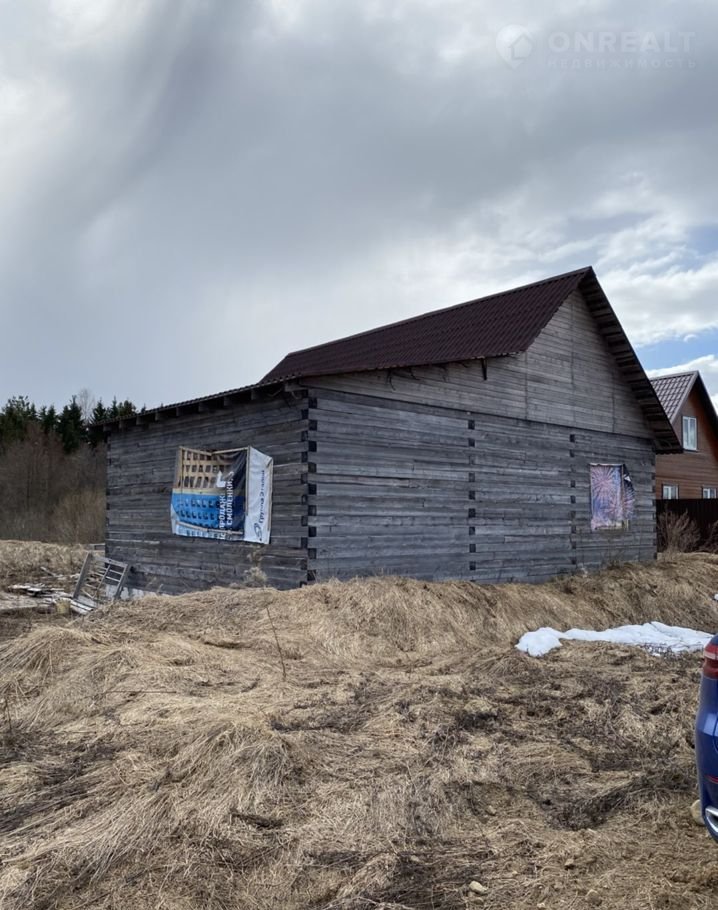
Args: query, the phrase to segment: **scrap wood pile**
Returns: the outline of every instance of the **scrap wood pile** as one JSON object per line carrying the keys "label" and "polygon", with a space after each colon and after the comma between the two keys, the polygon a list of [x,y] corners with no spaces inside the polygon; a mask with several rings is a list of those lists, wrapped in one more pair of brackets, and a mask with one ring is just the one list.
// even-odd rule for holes
{"label": "scrap wood pile", "polygon": [[67,600],[70,596],[68,592],[58,588],[40,583],[41,584],[19,584],[10,586],[6,591],[13,596],[0,598],[0,614],[5,614],[24,609],[46,610],[51,613],[61,600]]}
{"label": "scrap wood pile", "polygon": [[0,540],[0,589],[4,589],[13,584],[23,584],[32,585],[37,583],[46,584],[58,579],[65,583],[69,583],[77,576],[85,556],[85,549],[79,546],[68,546],[31,541],[16,541]]}
{"label": "scrap wood pile", "polygon": [[695,790],[691,730],[700,662],[697,656],[659,657],[623,646],[569,642],[539,661],[513,647],[522,632],[540,625],[598,627],[651,619],[703,628],[718,627],[718,557],[688,556],[654,566],[628,567],[541,586],[491,586],[384,579],[322,584],[283,594],[270,589],[228,590],[119,603],[103,613],[62,626],[43,625],[0,645],[0,906],[12,910],[256,908],[300,910],[457,910],[461,908],[706,908],[713,905],[718,878],[717,850],[688,814]]}
{"label": "scrap wood pile", "polygon": [[0,541],[0,640],[10,638],[27,630],[32,622],[29,613],[52,613],[64,603],[69,602],[86,551],[78,546],[66,546],[36,542]]}

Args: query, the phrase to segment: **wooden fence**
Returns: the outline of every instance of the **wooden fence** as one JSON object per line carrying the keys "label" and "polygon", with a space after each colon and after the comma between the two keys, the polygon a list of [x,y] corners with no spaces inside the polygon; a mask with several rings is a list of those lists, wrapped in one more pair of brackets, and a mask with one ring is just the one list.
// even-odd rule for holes
{"label": "wooden fence", "polygon": [[658,520],[665,514],[687,515],[696,525],[701,536],[700,546],[705,545],[712,536],[714,541],[718,535],[718,499],[672,499],[668,500],[656,500],[656,515]]}

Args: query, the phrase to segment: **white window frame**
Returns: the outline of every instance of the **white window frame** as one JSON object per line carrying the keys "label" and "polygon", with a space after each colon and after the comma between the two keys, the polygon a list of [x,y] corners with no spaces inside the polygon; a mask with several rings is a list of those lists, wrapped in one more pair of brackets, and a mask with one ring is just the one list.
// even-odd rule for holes
{"label": "white window frame", "polygon": [[702,492],[702,499],[714,499],[718,498],[718,490],[714,487],[703,487]]}
{"label": "white window frame", "polygon": [[697,451],[698,446],[697,433],[697,418],[690,416],[683,416],[682,421],[683,443],[683,448],[688,451]]}
{"label": "white window frame", "polygon": [[[679,484],[662,484],[662,497],[664,500],[679,499]],[[672,491],[676,491],[674,496]]]}

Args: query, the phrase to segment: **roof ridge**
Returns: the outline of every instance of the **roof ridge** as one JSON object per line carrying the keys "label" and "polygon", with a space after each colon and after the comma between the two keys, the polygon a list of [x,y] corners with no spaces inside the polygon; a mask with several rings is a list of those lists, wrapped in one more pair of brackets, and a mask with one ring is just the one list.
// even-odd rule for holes
{"label": "roof ridge", "polygon": [[674,379],[689,376],[699,376],[701,371],[695,370],[683,371],[672,373],[668,373],[651,377],[651,381],[658,381],[666,379]]}
{"label": "roof ridge", "polygon": [[455,311],[468,306],[565,279],[574,275],[585,275],[592,271],[592,265],[549,277],[492,293],[466,301],[432,310],[390,323],[386,323],[366,330],[306,347],[289,351],[279,363],[293,355],[312,351],[320,348],[324,348],[385,330],[413,323],[437,314]]}

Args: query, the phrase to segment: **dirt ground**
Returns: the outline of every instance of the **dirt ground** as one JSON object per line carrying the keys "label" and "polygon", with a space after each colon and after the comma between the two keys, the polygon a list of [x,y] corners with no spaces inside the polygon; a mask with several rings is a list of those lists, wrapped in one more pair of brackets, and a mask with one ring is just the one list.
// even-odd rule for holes
{"label": "dirt ground", "polygon": [[308,910],[458,910],[462,908],[584,908],[672,910],[713,907],[718,886],[718,849],[689,815],[696,788],[692,730],[700,668],[699,656],[659,657],[619,646],[569,643],[539,661],[518,653],[513,645],[522,632],[540,625],[597,627],[654,619],[710,630],[718,627],[718,556],[691,556],[533,587],[437,584],[391,579],[322,584],[284,594],[270,589],[224,590],[122,603],[84,620],[36,626],[0,644],[0,905],[3,909],[226,910],[233,908]]}

